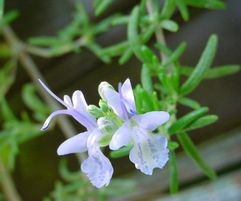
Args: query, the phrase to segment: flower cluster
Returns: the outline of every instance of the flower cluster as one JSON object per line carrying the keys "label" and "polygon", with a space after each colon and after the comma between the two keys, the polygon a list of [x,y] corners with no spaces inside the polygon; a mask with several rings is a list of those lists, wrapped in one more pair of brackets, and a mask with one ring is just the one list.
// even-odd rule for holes
{"label": "flower cluster", "polygon": [[113,168],[108,158],[101,152],[101,146],[108,146],[112,150],[117,150],[125,146],[132,146],[129,155],[130,161],[135,164],[135,167],[145,174],[151,175],[154,168],[163,168],[168,160],[167,138],[160,133],[152,132],[169,120],[169,113],[162,111],[154,111],[143,114],[137,114],[133,91],[129,78],[123,84],[119,83],[118,92],[107,82],[100,83],[99,88],[99,93],[104,103],[106,103],[107,111],[99,111],[102,115],[94,115],[88,110],[88,106],[82,92],[78,90],[74,92],[71,98],[65,94],[63,100],[58,97],[41,81],[39,81],[48,93],[66,108],[53,112],[46,120],[41,130],[45,130],[49,127],[50,122],[56,115],[65,114],[72,116],[77,121],[86,128],[86,132],[80,133],[62,143],[57,150],[58,155],[63,155],[73,153],[88,152],[88,158],[81,164],[81,169],[87,176],[93,185],[98,188],[108,185],[113,173]]}

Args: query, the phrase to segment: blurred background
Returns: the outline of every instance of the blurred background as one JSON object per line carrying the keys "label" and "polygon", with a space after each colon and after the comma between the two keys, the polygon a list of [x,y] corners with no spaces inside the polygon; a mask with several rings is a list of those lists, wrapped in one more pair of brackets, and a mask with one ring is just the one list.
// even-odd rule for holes
{"label": "blurred background", "polygon": [[[240,73],[215,80],[206,80],[191,96],[202,104],[208,106],[211,114],[217,114],[220,118],[218,122],[213,125],[191,133],[191,136],[200,147],[201,153],[211,166],[215,168],[220,176],[216,181],[208,181],[203,175],[181,151],[178,157],[181,192],[175,197],[166,196],[168,185],[168,171],[156,171],[154,176],[148,177],[137,173],[127,158],[112,160],[115,170],[114,177],[128,177],[135,178],[138,184],[138,190],[132,195],[120,198],[116,197],[112,200],[204,200],[241,200],[241,145],[241,77]],[[51,89],[60,96],[67,94],[71,95],[74,90],[79,89],[83,91],[88,103],[97,105],[98,97],[97,88],[100,81],[107,81],[114,86],[129,77],[134,85],[139,82],[141,64],[135,59],[121,66],[115,58],[111,64],[105,64],[91,52],[87,49],[82,49],[81,53],[70,53],[54,58],[44,58],[33,56],[34,61]],[[181,59],[182,63],[188,66],[196,64],[210,34],[215,33],[219,36],[219,45],[213,65],[241,64],[241,1],[233,0],[228,0],[225,10],[207,10],[195,8],[191,8],[191,20],[187,22],[183,21],[177,12],[173,18],[180,24],[180,30],[176,33],[165,32],[167,43],[173,50],[182,41],[186,41],[188,45],[187,49]],[[18,154],[13,175],[18,190],[24,201],[39,201],[53,189],[55,180],[59,179],[58,166],[59,158],[56,153],[57,146],[66,139],[57,126],[48,133],[43,132],[36,138],[21,145]],[[28,41],[30,37],[54,35],[71,21],[75,8],[75,0],[44,0],[40,1],[24,0],[7,0],[4,11],[18,10],[20,15],[10,26],[21,40]],[[16,73],[16,79],[6,97],[14,113],[20,114],[26,106],[21,100],[21,91],[24,84],[31,82],[30,77],[23,68],[19,67]],[[92,1],[83,1],[93,24],[116,12],[128,15],[137,1],[131,0],[114,1],[108,9],[99,18],[93,15]],[[103,47],[126,39],[126,26],[116,26],[107,32],[98,36],[97,40]],[[70,161],[70,169],[78,170],[79,166],[74,156],[67,156]],[[73,122],[76,129],[80,132],[84,129]],[[180,116],[185,112],[184,108],[180,107]]]}

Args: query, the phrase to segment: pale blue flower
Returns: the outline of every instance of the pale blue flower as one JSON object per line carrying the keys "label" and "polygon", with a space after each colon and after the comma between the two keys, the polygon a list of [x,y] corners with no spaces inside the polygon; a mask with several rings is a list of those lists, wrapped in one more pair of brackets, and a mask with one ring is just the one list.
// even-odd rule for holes
{"label": "pale blue flower", "polygon": [[73,153],[77,153],[84,152],[88,151],[88,159],[84,160],[81,166],[81,170],[85,173],[90,180],[93,185],[98,188],[108,185],[112,176],[113,172],[113,168],[108,158],[102,153],[98,142],[101,138],[102,134],[98,128],[96,120],[93,116],[88,113],[87,108],[87,104],[84,97],[82,92],[78,90],[74,92],[72,96],[72,101],[69,96],[65,95],[63,100],[58,97],[40,80],[39,80],[41,84],[48,93],[55,99],[60,103],[66,107],[66,109],[58,110],[52,113],[46,120],[41,130],[47,129],[49,125],[51,120],[57,115],[64,114],[71,115],[75,119],[87,129],[87,131],[76,135],[68,139],[62,143],[59,147],[57,151],[58,155],[63,155]]}
{"label": "pale blue flower", "polygon": [[122,126],[115,132],[111,140],[109,145],[110,149],[114,150],[118,150],[120,148],[129,144],[133,144],[133,147],[130,151],[129,157],[131,161],[135,164],[135,167],[145,174],[150,175],[152,174],[154,168],[163,168],[168,161],[168,157],[167,138],[159,134],[155,134],[152,132],[168,120],[170,116],[169,113],[162,111],[158,111],[148,112],[140,115],[136,114],[136,109],[134,97],[132,88],[129,78],[123,83],[123,85],[119,84],[118,92],[115,91],[111,85],[106,82],[102,82],[99,86],[99,91],[100,95],[108,104],[113,110],[124,122]]}

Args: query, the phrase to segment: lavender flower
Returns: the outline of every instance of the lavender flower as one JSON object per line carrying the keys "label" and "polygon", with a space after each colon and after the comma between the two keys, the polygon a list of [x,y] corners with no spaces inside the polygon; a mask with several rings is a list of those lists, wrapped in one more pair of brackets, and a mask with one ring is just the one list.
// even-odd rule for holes
{"label": "lavender flower", "polygon": [[122,126],[115,132],[110,142],[109,146],[111,150],[116,150],[131,143],[133,147],[130,152],[129,156],[130,160],[134,163],[136,168],[142,172],[148,175],[152,175],[154,168],[163,168],[166,163],[167,163],[168,159],[167,138],[159,134],[155,134],[152,132],[164,123],[169,120],[169,115],[167,112],[159,111],[148,112],[140,115],[136,114],[136,109],[134,97],[130,81],[128,78],[123,84],[119,84],[119,89],[117,93],[111,85],[106,82],[102,82],[99,86],[99,91],[100,95],[108,104],[113,110],[124,122]]}
{"label": "lavender flower", "polygon": [[49,125],[51,120],[56,116],[61,114],[65,114],[70,115],[87,129],[87,131],[70,138],[63,142],[59,147],[57,151],[58,155],[63,155],[73,153],[83,152],[88,151],[88,159],[84,160],[81,166],[81,170],[85,173],[90,180],[93,185],[98,188],[108,185],[112,176],[113,172],[113,168],[108,158],[102,153],[98,142],[101,138],[102,134],[98,128],[96,119],[88,113],[87,108],[87,104],[84,97],[82,92],[78,90],[74,92],[72,96],[72,101],[69,96],[65,95],[63,100],[58,97],[40,80],[39,80],[41,84],[48,93],[55,99],[60,103],[66,107],[66,109],[58,110],[52,113],[46,120],[41,130],[46,130]]}

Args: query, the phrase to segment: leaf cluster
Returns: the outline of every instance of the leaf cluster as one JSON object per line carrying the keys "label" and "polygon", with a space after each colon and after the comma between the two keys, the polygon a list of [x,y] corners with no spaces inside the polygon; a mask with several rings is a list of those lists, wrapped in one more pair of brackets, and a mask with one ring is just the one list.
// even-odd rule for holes
{"label": "leaf cluster", "polygon": [[62,160],[59,165],[59,170],[61,177],[64,181],[56,181],[54,189],[52,193],[42,201],[63,201],[67,200],[76,201],[84,201],[93,199],[97,201],[105,201],[109,200],[109,197],[114,196],[118,196],[130,194],[135,191],[135,184],[132,180],[124,179],[113,179],[109,186],[101,189],[92,188],[87,180],[83,176],[79,171],[75,172],[70,171],[67,166],[67,160]]}

